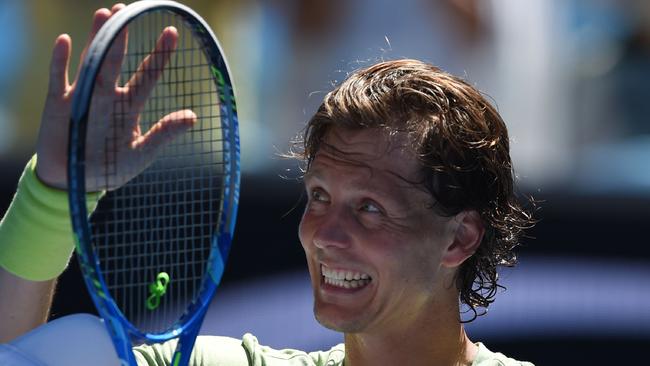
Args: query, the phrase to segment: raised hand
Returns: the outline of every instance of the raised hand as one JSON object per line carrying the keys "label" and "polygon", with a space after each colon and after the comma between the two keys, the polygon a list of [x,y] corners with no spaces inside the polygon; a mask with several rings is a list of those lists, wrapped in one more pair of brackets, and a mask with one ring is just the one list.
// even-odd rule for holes
{"label": "raised hand", "polygon": [[[163,117],[147,131],[142,132],[139,123],[141,109],[177,45],[178,33],[174,27],[167,27],[162,31],[153,50],[143,61],[134,74],[124,86],[118,85],[120,70],[127,46],[128,35],[126,30],[116,39],[108,53],[96,82],[90,109],[86,142],[86,192],[118,188],[147,167],[161,147],[194,124],[197,117],[191,110],[176,111]],[[62,189],[67,189],[67,143],[72,101],[79,75],[79,68],[74,81],[70,84],[68,78],[68,71],[71,46],[71,38],[65,34],[59,36],[55,41],[50,68],[50,81],[37,144],[38,161],[35,172],[45,184]],[[83,59],[91,42],[103,24],[114,14],[123,8],[124,4],[116,4],[111,10],[101,9],[95,12],[91,32],[81,57]],[[107,175],[106,170],[112,171]]]}

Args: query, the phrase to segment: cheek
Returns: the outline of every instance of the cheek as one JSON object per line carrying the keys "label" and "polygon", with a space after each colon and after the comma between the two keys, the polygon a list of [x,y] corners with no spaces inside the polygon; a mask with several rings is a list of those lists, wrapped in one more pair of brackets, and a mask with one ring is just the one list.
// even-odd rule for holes
{"label": "cheek", "polygon": [[303,248],[305,252],[309,251],[309,243],[311,243],[310,227],[309,221],[307,213],[303,213],[298,228],[298,233],[299,239]]}
{"label": "cheek", "polygon": [[313,244],[313,231],[311,222],[309,219],[307,214],[303,214],[298,227],[298,234],[306,259],[307,265],[313,284],[313,288],[316,289],[317,282],[320,281],[320,270],[314,262],[314,255],[315,247]]}
{"label": "cheek", "polygon": [[438,274],[440,266],[441,252],[439,243],[432,241],[427,241],[420,238],[402,238],[387,243],[380,240],[375,241],[375,261],[381,261],[383,267],[383,271],[398,282],[409,287],[415,286],[419,288],[423,287],[428,288],[432,285]]}
{"label": "cheek", "polygon": [[429,289],[433,286],[436,281],[440,280],[439,275],[441,264],[441,252],[438,243],[428,242],[424,248],[418,248],[421,250],[415,250],[416,255],[413,256],[411,261],[412,265],[411,268],[413,277],[415,282],[422,285],[424,288]]}

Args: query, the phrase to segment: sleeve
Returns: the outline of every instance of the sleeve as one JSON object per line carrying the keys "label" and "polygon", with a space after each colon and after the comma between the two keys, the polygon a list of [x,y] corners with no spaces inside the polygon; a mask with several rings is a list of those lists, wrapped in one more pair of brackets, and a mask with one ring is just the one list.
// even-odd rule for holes
{"label": "sleeve", "polygon": [[250,366],[339,366],[343,364],[344,356],[344,350],[342,345],[337,346],[328,351],[319,351],[308,353],[300,350],[290,349],[274,349],[267,346],[260,345],[256,337],[250,334],[247,334],[243,336],[242,344],[247,354]]}
{"label": "sleeve", "polygon": [[[74,246],[74,241],[69,212],[67,192],[49,187],[42,183],[35,174],[36,156],[34,156],[27,165],[19,181],[18,188],[6,214],[0,223],[0,266],[17,276],[34,281],[43,281],[57,277],[66,267]],[[102,193],[87,195],[87,205],[91,212],[94,208]]]}
{"label": "sleeve", "polygon": [[[227,337],[215,336],[199,336],[196,341],[190,360],[189,366],[249,366],[249,361],[241,340]],[[139,366],[163,366],[171,365],[171,359],[176,347],[177,340],[172,340],[161,344],[147,345],[142,345],[134,348],[134,353]]]}
{"label": "sleeve", "polygon": [[[292,349],[274,349],[267,346],[260,345],[256,337],[250,334],[245,334],[242,340],[227,337],[211,336],[200,336],[197,340],[190,361],[190,366],[331,366],[343,365],[344,351],[342,344],[325,352],[315,352],[308,354],[303,351]],[[177,341],[173,340],[162,344],[137,346],[134,350],[139,366],[167,366],[171,364],[171,360]]]}

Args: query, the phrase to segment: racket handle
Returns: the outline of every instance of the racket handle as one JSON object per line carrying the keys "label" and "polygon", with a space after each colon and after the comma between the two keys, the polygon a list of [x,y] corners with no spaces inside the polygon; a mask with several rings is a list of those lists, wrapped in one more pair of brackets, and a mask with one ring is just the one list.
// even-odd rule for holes
{"label": "racket handle", "polygon": [[192,328],[188,329],[186,334],[180,337],[176,349],[172,358],[171,366],[183,366],[188,365],[195,342],[200,330],[203,319],[207,311],[207,307],[204,307],[191,324]]}

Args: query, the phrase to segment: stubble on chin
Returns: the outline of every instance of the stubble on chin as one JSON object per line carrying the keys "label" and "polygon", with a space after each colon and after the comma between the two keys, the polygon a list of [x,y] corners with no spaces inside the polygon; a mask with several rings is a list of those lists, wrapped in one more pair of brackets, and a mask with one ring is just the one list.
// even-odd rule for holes
{"label": "stubble on chin", "polygon": [[358,333],[363,331],[365,322],[361,319],[332,319],[332,317],[324,314],[319,310],[319,306],[316,299],[313,310],[315,318],[318,323],[322,326],[330,330],[343,333]]}

